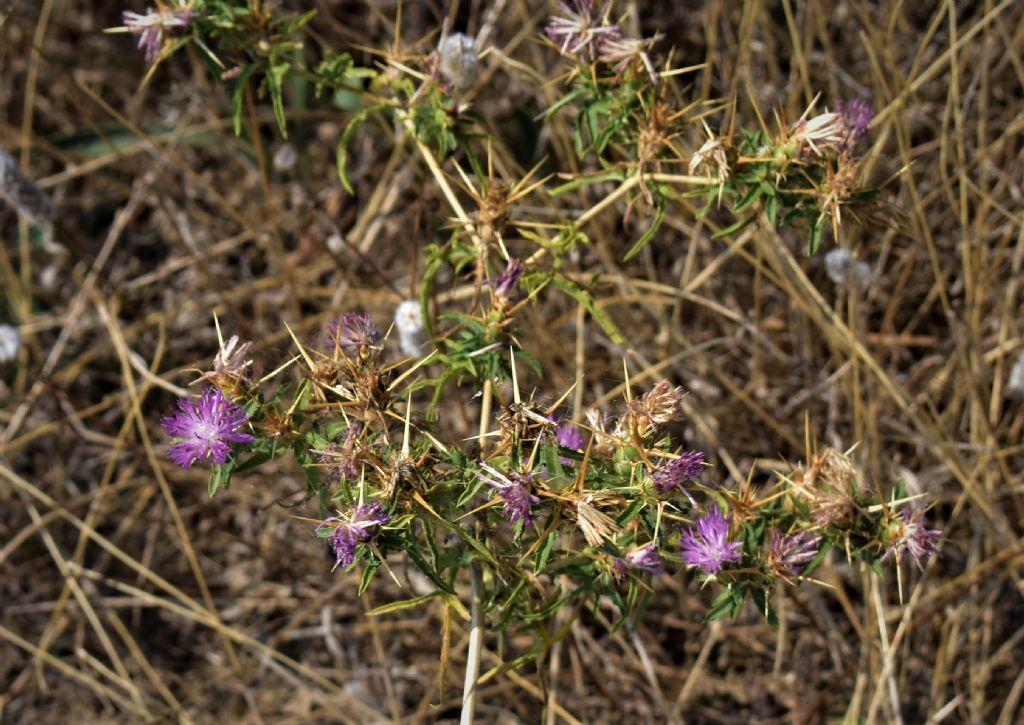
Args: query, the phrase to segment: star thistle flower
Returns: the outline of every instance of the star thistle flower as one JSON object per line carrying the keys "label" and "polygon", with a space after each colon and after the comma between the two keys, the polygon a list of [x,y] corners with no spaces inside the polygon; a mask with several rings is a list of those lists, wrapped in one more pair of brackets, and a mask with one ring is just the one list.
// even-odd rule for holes
{"label": "star thistle flower", "polygon": [[808,119],[801,119],[795,122],[789,129],[796,146],[798,155],[804,155],[805,149],[809,148],[814,155],[825,156],[838,150],[845,143],[847,136],[847,125],[844,117],[841,113],[826,112]]}
{"label": "star thistle flower", "polygon": [[558,426],[555,432],[557,441],[560,446],[577,452],[582,451],[586,444],[583,435],[575,425],[567,421]]}
{"label": "star thistle flower", "polygon": [[370,315],[365,313],[349,312],[341,315],[337,322],[331,322],[326,325],[328,336],[325,346],[328,352],[332,352],[338,344],[350,357],[356,357],[363,354],[379,341],[380,335]]}
{"label": "star thistle flower", "polygon": [[632,402],[629,407],[629,412],[637,427],[637,431],[643,438],[651,435],[660,427],[667,423],[679,420],[683,417],[682,402],[685,392],[682,387],[673,387],[668,380],[662,380],[649,391],[639,399]]}
{"label": "star thistle flower", "polygon": [[615,575],[619,579],[623,578],[628,570],[633,569],[656,575],[662,573],[663,569],[664,559],[654,542],[634,550],[622,557],[614,560]]}
{"label": "star thistle flower", "polygon": [[700,451],[687,451],[680,454],[679,458],[669,461],[662,462],[652,475],[654,490],[661,495],[666,495],[677,489],[683,492],[695,507],[697,503],[685,488],[684,484],[694,480],[701,480],[702,466],[704,459],[704,454]]}
{"label": "star thistle flower", "polygon": [[797,576],[803,567],[817,556],[820,544],[820,536],[813,536],[809,531],[801,531],[795,534],[784,534],[778,531],[773,531],[766,552],[766,562],[777,572],[785,576]]}
{"label": "star thistle flower", "polygon": [[378,528],[390,522],[392,517],[381,512],[382,504],[376,501],[368,504],[360,504],[356,506],[348,520],[337,517],[328,517],[316,527],[315,532],[331,526],[334,530],[328,539],[336,557],[335,566],[347,567],[354,561],[356,548],[358,544],[375,536]]}
{"label": "star thistle flower", "polygon": [[683,535],[681,545],[681,555],[684,563],[691,567],[698,567],[707,575],[714,575],[722,569],[724,563],[740,561],[742,556],[740,550],[742,544],[738,542],[731,542],[727,540],[729,524],[716,505],[712,504],[704,517],[698,520],[696,528],[691,528]]}
{"label": "star thistle flower", "polygon": [[515,259],[510,259],[507,266],[506,270],[493,281],[487,281],[492,288],[495,296],[504,303],[508,303],[518,288],[520,280],[525,269],[524,263]]}
{"label": "star thistle flower", "polygon": [[213,370],[203,374],[197,381],[209,381],[216,385],[225,385],[245,381],[248,377],[246,369],[251,366],[253,361],[245,359],[253,343],[247,342],[240,345],[238,335],[234,335],[222,345],[213,361]]}
{"label": "star thistle flower", "polygon": [[480,480],[492,487],[503,500],[505,504],[502,509],[502,515],[511,527],[520,522],[527,526],[531,525],[536,517],[531,508],[540,503],[540,498],[530,493],[529,488],[533,481],[533,474],[528,472],[523,473],[513,472],[507,475],[503,473],[486,463],[481,462],[481,466],[490,476],[479,472],[475,473]]}
{"label": "star thistle flower", "polygon": [[144,15],[130,11],[123,11],[122,16],[124,24],[132,34],[139,34],[138,47],[144,50],[146,62],[151,65],[158,59],[162,46],[164,33],[173,29],[187,27],[195,13],[182,9],[161,11],[151,8]]}
{"label": "star thistle flower", "polygon": [[614,65],[615,72],[621,76],[636,60],[641,62],[648,74],[652,84],[657,86],[658,78],[652,62],[647,52],[659,41],[663,38],[663,34],[659,33],[651,38],[625,38],[609,35],[601,39],[598,48],[598,60]]}
{"label": "star thistle flower", "polygon": [[874,111],[868,103],[861,99],[854,99],[839,106],[839,112],[842,116],[848,132],[848,144],[852,145],[861,140],[867,135],[871,122],[875,115]]}
{"label": "star thistle flower", "polygon": [[915,507],[913,511],[907,510],[902,510],[902,517],[893,520],[890,530],[892,537],[890,546],[882,556],[882,561],[894,554],[897,560],[901,560],[904,553],[909,553],[920,570],[922,567],[922,562],[937,553],[937,542],[943,532],[939,530],[930,530],[924,527],[923,517],[925,512],[923,508]]}
{"label": "star thistle flower", "polygon": [[176,464],[187,470],[199,459],[211,459],[218,464],[225,463],[231,451],[230,443],[248,443],[254,440],[253,436],[239,431],[250,418],[242,408],[223,396],[219,389],[209,388],[195,404],[185,398],[177,400],[180,411],[173,416],[162,418],[161,424],[176,441],[168,448],[168,454]]}
{"label": "star thistle flower", "polygon": [[343,479],[354,480],[359,478],[361,466],[361,462],[356,450],[356,446],[362,427],[357,423],[353,423],[346,430],[341,444],[332,444],[324,450],[317,450],[313,451],[320,463],[328,467],[326,482],[332,484],[340,483]]}
{"label": "star thistle flower", "polygon": [[620,38],[621,32],[617,25],[607,23],[606,19],[610,8],[611,0],[606,0],[598,13],[594,13],[593,0],[571,0],[571,4],[563,1],[558,3],[556,11],[562,15],[551,16],[545,30],[548,37],[559,46],[559,51],[563,56],[578,55],[587,55],[591,61],[597,59],[605,40]]}

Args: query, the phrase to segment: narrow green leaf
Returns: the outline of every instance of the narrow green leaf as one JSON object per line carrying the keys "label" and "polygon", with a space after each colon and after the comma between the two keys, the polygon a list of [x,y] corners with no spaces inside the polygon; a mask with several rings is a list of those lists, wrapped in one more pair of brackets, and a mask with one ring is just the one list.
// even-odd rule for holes
{"label": "narrow green leaf", "polygon": [[628,261],[638,254],[651,240],[664,221],[665,211],[664,203],[659,202],[655,211],[655,216],[651,224],[630,250],[624,256],[623,261]]}
{"label": "narrow green leaf", "polygon": [[436,591],[425,595],[405,600],[400,600],[388,603],[375,608],[365,614],[372,617],[389,613],[414,608],[426,603],[440,595],[442,591]]}

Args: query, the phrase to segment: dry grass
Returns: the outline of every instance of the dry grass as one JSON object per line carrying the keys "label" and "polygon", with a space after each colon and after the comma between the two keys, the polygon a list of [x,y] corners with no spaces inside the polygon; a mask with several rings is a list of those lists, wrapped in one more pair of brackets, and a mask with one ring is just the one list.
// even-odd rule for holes
{"label": "dry grass", "polygon": [[[480,722],[538,722],[546,710],[549,722],[1021,722],[1024,494],[1020,484],[1024,408],[1006,384],[1022,340],[1024,3],[971,1],[706,2],[622,4],[645,32],[664,31],[679,66],[707,64],[685,78],[687,99],[737,98],[740,117],[753,122],[752,102],[796,116],[819,90],[831,101],[866,96],[881,112],[872,132],[872,178],[882,183],[887,223],[849,229],[843,243],[871,265],[876,279],[866,295],[835,288],[820,257],[804,259],[800,242],[756,227],[722,243],[680,203],[653,244],[627,265],[620,261],[645,220],[617,199],[585,223],[592,244],[572,261],[578,274],[605,271],[598,298],[628,336],[628,350],[616,346],[577,308],[555,300],[528,309],[525,344],[544,364],[543,390],[553,395],[584,374],[575,405],[618,396],[625,356],[634,384],[667,376],[691,390],[686,441],[709,452],[719,479],[733,487],[751,472],[759,485],[803,458],[805,435],[842,449],[859,442],[854,458],[872,482],[906,477],[939,502],[930,517],[946,534],[941,557],[902,577],[903,606],[893,570],[880,582],[838,556],[821,571],[825,586],[804,585],[784,601],[777,631],[749,611],[733,623],[700,624],[710,596],[688,577],[662,578],[640,629],[609,634],[603,614],[579,611],[542,665],[486,673],[477,710]],[[217,348],[211,315],[255,345],[264,367],[283,359],[290,345],[283,323],[309,337],[331,313],[361,307],[383,321],[414,288],[424,245],[442,239],[454,210],[413,144],[394,145],[394,129],[371,124],[355,139],[352,198],[337,182],[332,152],[345,116],[327,106],[292,107],[294,169],[261,174],[261,162],[282,149],[266,109],[253,119],[263,131],[256,146],[231,134],[226,91],[211,84],[195,58],[178,57],[140,89],[143,69],[127,38],[99,33],[120,21],[114,3],[46,1],[13,5],[0,30],[0,140],[58,201],[58,253],[35,247],[11,210],[0,208],[0,318],[17,320],[26,343],[17,364],[0,369],[0,717],[21,722],[104,721],[430,721],[456,717],[467,636],[464,621],[438,604],[373,619],[363,612],[417,588],[416,575],[397,568],[405,592],[382,576],[363,601],[353,594],[359,574],[336,574],[301,516],[304,485],[287,464],[236,480],[230,492],[209,501],[202,472],[180,472],[162,456],[158,417]],[[529,67],[552,79],[562,66],[537,40],[546,4],[532,0],[459,3],[457,26],[486,31],[492,50],[472,96],[494,133],[496,168],[511,183],[545,153],[562,171],[574,169],[563,117],[541,129],[529,120],[558,97],[558,84],[539,87]],[[394,3],[320,1],[316,37],[384,47],[394,42]],[[437,3],[406,3],[402,37],[407,44],[440,26]],[[595,190],[553,202],[538,191],[513,213],[534,218],[553,205],[584,212],[602,199]],[[525,651],[531,641],[513,636],[485,640],[484,671]],[[473,435],[474,415],[453,406],[445,416],[451,436]],[[440,691],[442,630],[453,635],[446,683]],[[445,292],[463,295],[469,283],[455,279]],[[697,148],[697,127],[679,145]]]}

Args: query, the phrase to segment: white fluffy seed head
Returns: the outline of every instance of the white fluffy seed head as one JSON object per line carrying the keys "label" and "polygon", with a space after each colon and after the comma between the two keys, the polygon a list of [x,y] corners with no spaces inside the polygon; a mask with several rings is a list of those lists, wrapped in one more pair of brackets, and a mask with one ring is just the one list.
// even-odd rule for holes
{"label": "white fluffy seed head", "polygon": [[440,49],[441,60],[440,65],[440,70],[442,77],[458,90],[464,90],[470,87],[476,79],[478,67],[478,56],[475,46],[474,39],[462,33],[454,33],[446,38]]}
{"label": "white fluffy seed head", "polygon": [[21,342],[20,334],[16,328],[10,325],[4,324],[0,324],[0,362],[5,362],[14,359],[17,355],[20,348]]}
{"label": "white fluffy seed head", "polygon": [[853,257],[849,250],[842,248],[836,248],[825,254],[825,262],[826,272],[832,282],[837,285],[846,286],[863,291],[870,287],[873,280],[873,272],[868,264]]}
{"label": "white fluffy seed head", "polygon": [[399,341],[403,354],[413,357],[418,357],[421,353],[422,338],[424,330],[424,322],[420,303],[416,300],[405,300],[398,305],[395,312],[395,327],[399,335]]}

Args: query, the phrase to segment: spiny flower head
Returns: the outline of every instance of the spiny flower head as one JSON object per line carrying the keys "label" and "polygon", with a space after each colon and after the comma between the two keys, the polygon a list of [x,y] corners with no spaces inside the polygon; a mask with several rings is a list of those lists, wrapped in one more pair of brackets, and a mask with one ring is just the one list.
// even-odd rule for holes
{"label": "spiny flower head", "polygon": [[847,126],[843,114],[832,112],[826,112],[808,119],[801,119],[795,122],[790,128],[791,137],[796,143],[797,155],[805,155],[808,148],[814,155],[823,156],[834,153],[845,143],[847,136]]}
{"label": "spiny flower head", "polygon": [[357,545],[375,535],[379,527],[391,521],[391,516],[381,512],[382,507],[381,502],[375,502],[356,505],[349,518],[329,517],[319,524],[314,531],[318,532],[327,526],[335,529],[328,539],[336,557],[336,566],[348,567],[354,560]]}
{"label": "spiny flower head", "polygon": [[682,400],[686,392],[680,387],[673,387],[668,380],[662,380],[649,391],[639,399],[632,402],[629,407],[629,413],[639,435],[646,437],[653,434],[660,427],[670,422],[679,420],[683,417]]}
{"label": "spiny flower head", "polygon": [[163,418],[161,424],[176,441],[168,448],[168,454],[177,465],[187,469],[198,460],[211,459],[218,464],[225,463],[231,451],[230,443],[247,443],[253,441],[253,436],[239,431],[250,418],[242,408],[223,396],[220,390],[210,387],[195,403],[183,398],[178,400],[179,411],[173,416]]}
{"label": "spiny flower head", "polygon": [[346,429],[341,444],[332,444],[324,450],[313,451],[320,462],[328,468],[328,474],[326,478],[328,483],[338,483],[344,479],[355,480],[359,478],[361,463],[358,455],[357,444],[362,427],[357,423],[353,423]]}
{"label": "spiny flower head", "polygon": [[586,443],[582,434],[578,428],[571,421],[566,421],[557,426],[555,433],[557,442],[560,446],[577,452],[582,451]]}
{"label": "spiny flower head", "polygon": [[639,61],[647,72],[652,84],[657,86],[658,78],[654,66],[648,54],[653,45],[663,38],[663,34],[659,33],[651,38],[625,38],[615,34],[607,34],[598,44],[598,60],[613,65],[616,72],[621,77],[629,67]]}
{"label": "spiny flower head", "polygon": [[683,534],[681,545],[681,555],[684,563],[691,567],[698,567],[707,575],[714,575],[722,569],[724,563],[740,561],[742,556],[740,550],[742,543],[727,541],[729,524],[716,504],[712,504],[703,518],[699,519],[696,526]]}
{"label": "spiny flower head", "polygon": [[150,7],[144,15],[130,11],[123,11],[122,16],[123,22],[130,32],[139,35],[138,48],[143,49],[145,53],[145,59],[148,64],[153,64],[159,56],[162,46],[164,32],[175,29],[187,27],[194,15],[191,11],[180,8],[176,10],[158,10]]}
{"label": "spiny flower head", "polygon": [[536,517],[531,508],[540,503],[540,498],[529,492],[534,477],[531,472],[513,472],[506,475],[488,464],[481,461],[481,466],[488,475],[479,472],[475,473],[480,480],[492,487],[504,502],[502,515],[511,527],[520,522],[527,526],[531,525]]}
{"label": "spiny flower head", "polygon": [[918,567],[922,569],[922,563],[937,552],[937,543],[943,532],[939,530],[931,530],[926,528],[923,521],[925,510],[921,507],[916,507],[912,510],[903,510],[901,516],[893,520],[890,525],[891,544],[882,557],[883,560],[894,554],[899,561],[904,553],[909,553]]}
{"label": "spiny flower head", "polygon": [[704,460],[704,452],[693,450],[695,451],[685,451],[676,459],[662,462],[652,475],[654,488],[658,494],[663,495],[669,494],[677,489],[683,492],[690,500],[692,505],[697,504],[683,485],[694,480],[701,480],[702,467]]}
{"label": "spiny flower head", "polygon": [[718,181],[723,182],[730,177],[730,169],[726,147],[719,137],[709,137],[691,158],[687,169],[691,175],[702,172],[710,176],[712,171],[716,173]]}
{"label": "spiny flower head", "polygon": [[769,566],[779,573],[785,576],[796,576],[804,566],[817,556],[820,546],[820,536],[815,536],[807,531],[801,531],[795,534],[784,534],[777,530],[772,532],[765,556]]}
{"label": "spiny flower head", "polygon": [[223,343],[213,361],[213,370],[206,372],[200,377],[198,381],[209,381],[216,385],[223,386],[242,382],[247,379],[247,368],[252,365],[252,360],[245,359],[253,343],[247,342],[240,345],[238,335],[233,335],[227,342]]}
{"label": "spiny flower head", "polygon": [[617,25],[608,23],[607,16],[610,8],[611,0],[606,0],[598,12],[594,13],[593,0],[571,0],[571,2],[559,2],[556,9],[559,14],[551,17],[545,31],[548,37],[559,46],[559,52],[563,55],[585,55],[591,60],[596,60],[601,51],[602,45],[606,40],[620,38],[621,32]]}
{"label": "spiny flower head", "polygon": [[326,328],[328,336],[325,346],[328,352],[332,352],[336,345],[340,346],[351,358],[368,354],[369,349],[379,341],[380,335],[370,315],[365,313],[349,312],[341,315],[338,320],[327,324]]}
{"label": "spiny flower head", "polygon": [[635,549],[624,556],[614,559],[615,574],[617,578],[622,579],[628,570],[633,569],[656,575],[661,573],[663,569],[664,559],[656,545],[652,542],[642,547]]}

